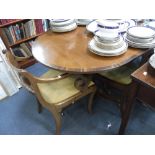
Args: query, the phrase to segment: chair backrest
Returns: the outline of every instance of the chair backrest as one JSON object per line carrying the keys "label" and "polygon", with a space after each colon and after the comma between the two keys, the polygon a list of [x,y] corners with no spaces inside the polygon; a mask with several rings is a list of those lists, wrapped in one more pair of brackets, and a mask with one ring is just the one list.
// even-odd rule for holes
{"label": "chair backrest", "polygon": [[18,74],[22,84],[25,88],[34,93],[37,97],[40,103],[41,103],[46,107],[50,108],[51,110],[56,107],[53,106],[52,108],[50,104],[46,102],[42,96],[38,86],[39,83],[43,83],[54,82],[61,79],[65,78],[69,76],[70,75],[66,73],[56,76],[57,77],[47,78],[49,79],[45,78],[36,77],[29,73],[25,70],[23,69],[19,69],[18,65],[17,64],[17,63],[12,55],[8,50],[6,53],[6,55],[8,60],[13,69],[16,70],[16,71]]}
{"label": "chair backrest", "polygon": [[23,72],[24,74],[24,72],[28,74],[29,73],[24,70],[19,68],[19,66],[13,55],[12,55],[10,51],[7,51],[6,53],[7,59],[12,68],[16,71],[19,77],[21,85],[29,91],[33,93],[34,93],[34,91],[30,81],[29,82],[28,78],[25,78],[22,74]]}

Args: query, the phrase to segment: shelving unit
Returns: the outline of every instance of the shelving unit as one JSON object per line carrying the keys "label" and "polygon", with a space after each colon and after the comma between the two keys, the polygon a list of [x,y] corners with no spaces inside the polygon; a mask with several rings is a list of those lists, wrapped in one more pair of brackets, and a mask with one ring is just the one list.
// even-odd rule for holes
{"label": "shelving unit", "polygon": [[[0,35],[6,47],[11,53],[15,54],[14,51],[15,48],[21,48],[20,44],[26,44],[26,46],[28,42],[33,40],[35,39],[47,30],[48,30],[49,26],[48,28],[49,25],[45,25],[44,20],[40,19],[18,19],[4,24],[2,25],[0,25]],[[29,66],[30,66],[36,62],[34,58],[30,54],[29,58],[25,58],[19,61],[18,62],[20,68],[25,68]],[[21,30],[21,25],[23,26]],[[47,23],[47,20],[46,21]]]}

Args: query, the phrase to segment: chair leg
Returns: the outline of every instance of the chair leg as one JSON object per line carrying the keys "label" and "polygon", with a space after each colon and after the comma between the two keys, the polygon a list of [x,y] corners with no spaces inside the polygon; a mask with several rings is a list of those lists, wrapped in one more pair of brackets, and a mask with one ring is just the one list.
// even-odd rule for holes
{"label": "chair leg", "polygon": [[96,91],[96,90],[92,93],[91,94],[89,98],[88,107],[88,112],[91,113],[92,113],[92,109],[93,101]]}
{"label": "chair leg", "polygon": [[56,126],[56,130],[55,134],[58,135],[62,134],[61,133],[61,126],[62,122],[61,124],[62,120],[61,115],[59,112],[54,112],[53,115],[55,122]]}
{"label": "chair leg", "polygon": [[41,113],[43,109],[43,108],[38,99],[36,98],[37,99],[38,109],[38,113]]}

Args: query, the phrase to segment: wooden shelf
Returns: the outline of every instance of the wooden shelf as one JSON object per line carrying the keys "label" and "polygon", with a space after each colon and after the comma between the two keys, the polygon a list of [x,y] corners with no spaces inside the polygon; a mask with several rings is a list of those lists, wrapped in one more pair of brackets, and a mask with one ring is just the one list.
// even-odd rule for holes
{"label": "wooden shelf", "polygon": [[[36,22],[34,21],[36,23],[33,23],[30,21],[34,19],[15,19],[14,21],[6,23],[7,24],[1,24],[0,27],[0,36],[2,39],[7,49],[11,52],[13,49],[14,48],[21,48],[17,46],[21,45],[20,44],[25,42],[25,43],[31,40],[33,40],[39,36],[44,33],[44,32],[37,34],[30,37],[24,38],[15,42],[15,43],[10,44],[9,41],[8,36],[11,35],[10,38],[11,36],[13,37],[14,33],[11,33],[10,29],[8,28],[13,25],[16,26],[16,24],[22,29],[18,29],[21,30],[20,33],[24,33],[24,35],[28,34],[28,30],[31,29],[29,30],[33,29],[38,28],[36,31],[36,32],[40,32],[43,27],[43,32],[44,30],[43,25],[43,21],[42,23],[41,19],[36,20]],[[23,61],[17,61],[18,64],[20,68],[25,68],[29,66],[30,66],[36,62],[36,60],[32,57],[28,59],[26,59]],[[49,23],[47,23],[47,27],[46,27],[48,30]],[[16,34],[17,35],[18,35],[16,31],[15,36],[17,38]],[[25,29],[27,29],[27,34],[25,30]],[[14,30],[17,30],[15,29],[14,28],[13,26],[13,29]],[[26,22],[30,22],[30,24],[28,23]],[[7,30],[7,31],[4,30],[8,29]],[[48,22],[47,20],[46,22]],[[31,25],[32,23],[32,27]],[[15,38],[11,38],[13,39]]]}
{"label": "wooden shelf", "polygon": [[[31,37],[20,40],[13,44],[11,45],[9,45],[9,47],[13,47],[24,42],[29,41],[29,40],[33,39],[41,35],[42,33],[41,34],[38,34],[34,36],[31,36]],[[43,32],[44,33],[44,32]]]}
{"label": "wooden shelf", "polygon": [[34,64],[35,62],[36,64],[36,60],[32,57],[33,58],[27,59],[28,60],[18,62],[18,63],[20,67],[21,68],[25,68],[29,66]]}
{"label": "wooden shelf", "polygon": [[2,25],[0,25],[0,28],[5,27],[10,25],[15,24],[22,21],[29,20],[27,19],[18,19],[20,20],[16,20]]}

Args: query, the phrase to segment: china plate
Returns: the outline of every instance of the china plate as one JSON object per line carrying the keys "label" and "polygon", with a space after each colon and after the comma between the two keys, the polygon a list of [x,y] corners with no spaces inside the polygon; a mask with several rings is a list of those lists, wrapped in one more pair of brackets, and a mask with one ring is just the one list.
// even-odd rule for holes
{"label": "china plate", "polygon": [[139,48],[154,48],[155,46],[155,38],[152,42],[146,43],[137,43],[130,40],[126,38],[124,39],[128,42],[129,46]]}
{"label": "china plate", "polygon": [[108,50],[102,49],[96,46],[95,41],[93,38],[89,43],[88,46],[89,50],[94,53],[101,56],[117,56],[122,54],[126,52],[128,47],[127,43],[125,41],[122,47],[114,50]]}
{"label": "china plate", "polygon": [[152,29],[148,27],[140,26],[133,26],[135,27],[131,27],[127,30],[127,34],[133,37],[147,39],[147,38],[151,38],[155,36],[155,31]]}
{"label": "china plate", "polygon": [[154,54],[150,57],[149,62],[149,63],[155,70],[155,54]]}
{"label": "china plate", "polygon": [[[120,25],[120,29],[119,32],[122,33],[126,32],[128,28],[136,25],[136,23],[132,20],[127,20],[123,22],[125,23]],[[87,31],[92,32],[90,33],[94,33],[98,31],[98,28],[96,20],[94,21],[93,21],[86,26]]]}
{"label": "china plate", "polygon": [[76,21],[77,25],[79,25],[83,26],[87,25],[91,22],[94,21],[90,19],[90,20],[83,21],[85,20],[82,21],[77,19]]}
{"label": "china plate", "polygon": [[148,38],[146,39],[133,37],[127,34],[126,37],[127,39],[136,43],[145,43],[143,44],[149,43],[155,39],[155,38]]}
{"label": "china plate", "polygon": [[77,28],[77,24],[75,23],[72,24],[68,26],[60,27],[53,27],[50,29],[54,32],[68,32],[73,30]]}
{"label": "china plate", "polygon": [[56,22],[51,20],[50,23],[51,27],[54,26],[61,26],[70,25],[71,23],[75,23],[75,20],[74,19],[70,19],[68,20]]}

